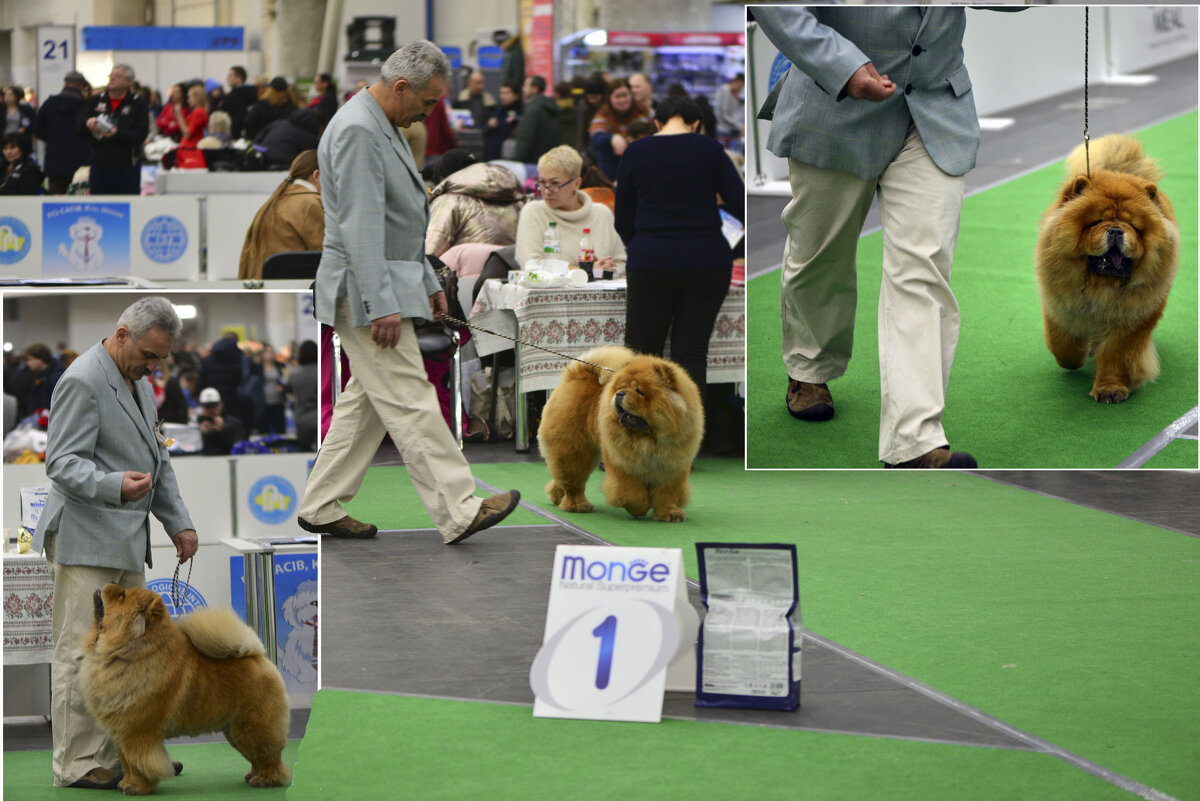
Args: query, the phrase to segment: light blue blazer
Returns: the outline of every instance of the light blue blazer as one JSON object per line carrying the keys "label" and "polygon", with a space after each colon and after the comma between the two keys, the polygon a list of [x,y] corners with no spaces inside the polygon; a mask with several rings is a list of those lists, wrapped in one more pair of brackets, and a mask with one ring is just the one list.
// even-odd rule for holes
{"label": "light blue blazer", "polygon": [[397,313],[406,318],[431,319],[429,296],[442,289],[425,255],[425,239],[429,216],[428,192],[416,166],[410,148],[369,91],[360,91],[338,111],[325,131],[317,148],[325,219],[323,251],[316,278],[315,304],[318,319],[332,326],[337,302],[348,295],[355,327],[366,326],[378,318]]}
{"label": "light blue blazer", "polygon": [[[48,423],[48,439],[45,468],[52,486],[34,536],[34,549],[42,551],[47,532],[57,532],[55,543],[56,563],[139,571],[151,563],[149,514],[153,513],[171,535],[194,527],[182,500],[165,445],[158,440],[154,429],[157,413],[152,387],[146,379],[135,381],[136,402],[104,344],[100,342],[78,357],[63,374],[53,392]],[[140,500],[126,503],[121,500],[121,485],[126,470],[151,473],[152,490]]]}
{"label": "light blue blazer", "polygon": [[[795,7],[755,6],[754,15],[765,35],[793,65],[772,89],[758,116],[772,121],[767,148],[776,155],[814,166],[848,171],[868,181],[877,178],[901,150],[910,125],[914,124],[933,162],[948,175],[961,176],[974,167],[979,143],[979,128],[969,76],[963,62],[962,39],[965,28],[965,10],[960,7]],[[882,102],[856,100],[844,95],[844,86],[857,69],[869,61],[898,86],[893,96]]]}

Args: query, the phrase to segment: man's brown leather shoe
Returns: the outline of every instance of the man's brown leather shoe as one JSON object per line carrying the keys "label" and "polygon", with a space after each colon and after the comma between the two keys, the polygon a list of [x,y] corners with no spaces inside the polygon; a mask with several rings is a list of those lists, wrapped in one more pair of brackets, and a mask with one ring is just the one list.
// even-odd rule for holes
{"label": "man's brown leather shoe", "polygon": [[896,464],[885,464],[885,468],[912,469],[936,469],[940,468],[951,469],[975,469],[978,465],[973,456],[964,452],[951,452],[948,445],[933,450],[917,458]]}
{"label": "man's brown leather shoe", "polygon": [[826,383],[815,384],[789,379],[786,401],[789,413],[798,419],[809,421],[826,421],[834,417],[833,399]]}
{"label": "man's brown leather shoe", "polygon": [[123,776],[121,773],[101,767],[96,767],[87,772],[84,776],[72,783],[68,787],[83,789],[116,789]]}
{"label": "man's brown leather shoe", "polygon": [[520,492],[514,489],[506,493],[495,495],[483,501],[477,514],[473,521],[464,532],[447,541],[446,544],[456,544],[481,531],[497,524],[511,513],[518,505],[520,498]]}
{"label": "man's brown leather shoe", "polygon": [[313,524],[297,516],[297,522],[302,529],[311,533],[317,533],[339,538],[367,538],[374,537],[378,530],[375,525],[362,522],[347,515],[329,524]]}

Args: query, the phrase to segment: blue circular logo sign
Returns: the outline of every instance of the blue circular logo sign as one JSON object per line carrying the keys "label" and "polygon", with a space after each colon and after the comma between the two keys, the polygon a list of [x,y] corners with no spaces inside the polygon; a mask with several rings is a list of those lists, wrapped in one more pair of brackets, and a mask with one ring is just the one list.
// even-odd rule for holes
{"label": "blue circular logo sign", "polygon": [[31,248],[31,234],[27,226],[19,219],[9,216],[0,216],[0,264],[8,265],[21,261],[29,252]]}
{"label": "blue circular logo sign", "polygon": [[141,240],[142,249],[149,258],[158,263],[169,263],[177,260],[185,253],[188,243],[187,229],[179,219],[166,215],[161,215],[151,219],[143,228]]}
{"label": "blue circular logo sign", "polygon": [[208,606],[205,600],[193,585],[184,585],[182,578],[177,587],[184,594],[178,607],[172,602],[172,579],[165,578],[147,581],[147,589],[158,593],[162,598],[170,615],[174,618]]}
{"label": "blue circular logo sign", "polygon": [[250,510],[254,517],[261,522],[272,525],[277,525],[290,521],[294,514],[297,500],[297,495],[293,486],[286,478],[276,475],[269,475],[258,480],[251,488],[247,499]]}

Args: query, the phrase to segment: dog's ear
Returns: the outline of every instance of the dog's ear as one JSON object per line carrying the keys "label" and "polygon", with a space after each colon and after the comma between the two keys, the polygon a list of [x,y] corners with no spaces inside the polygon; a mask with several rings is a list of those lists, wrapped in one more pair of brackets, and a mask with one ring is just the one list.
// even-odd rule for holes
{"label": "dog's ear", "polygon": [[148,599],[139,610],[138,618],[141,622],[142,631],[138,634],[144,633],[146,628],[154,626],[162,622],[167,616],[166,606],[161,596],[155,591],[152,598]]}
{"label": "dog's ear", "polygon": [[1062,189],[1060,196],[1060,205],[1067,202],[1081,194],[1090,184],[1090,179],[1085,175],[1077,175],[1074,180],[1066,184]]}
{"label": "dog's ear", "polygon": [[1156,184],[1152,182],[1147,182],[1144,186],[1144,191],[1151,202],[1157,206],[1161,206],[1159,199],[1159,192]]}
{"label": "dog's ear", "polygon": [[668,365],[659,363],[655,365],[654,369],[656,375],[659,380],[667,389],[675,389],[675,377],[674,373]]}

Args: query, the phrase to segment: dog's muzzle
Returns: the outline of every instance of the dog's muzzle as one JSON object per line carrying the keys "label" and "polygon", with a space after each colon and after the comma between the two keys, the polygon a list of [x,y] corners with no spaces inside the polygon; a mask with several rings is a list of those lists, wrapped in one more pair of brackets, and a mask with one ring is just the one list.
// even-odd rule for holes
{"label": "dog's muzzle", "polygon": [[1124,243],[1124,231],[1118,227],[1108,229],[1106,241],[1109,247],[1105,254],[1098,256],[1089,256],[1087,261],[1088,269],[1092,274],[1105,277],[1128,278],[1132,272],[1133,260],[1124,254],[1122,250]]}
{"label": "dog's muzzle", "polygon": [[624,408],[623,402],[626,392],[620,391],[614,395],[613,405],[618,417],[618,421],[622,427],[633,431],[648,432],[650,429],[648,422],[643,418],[633,414]]}

